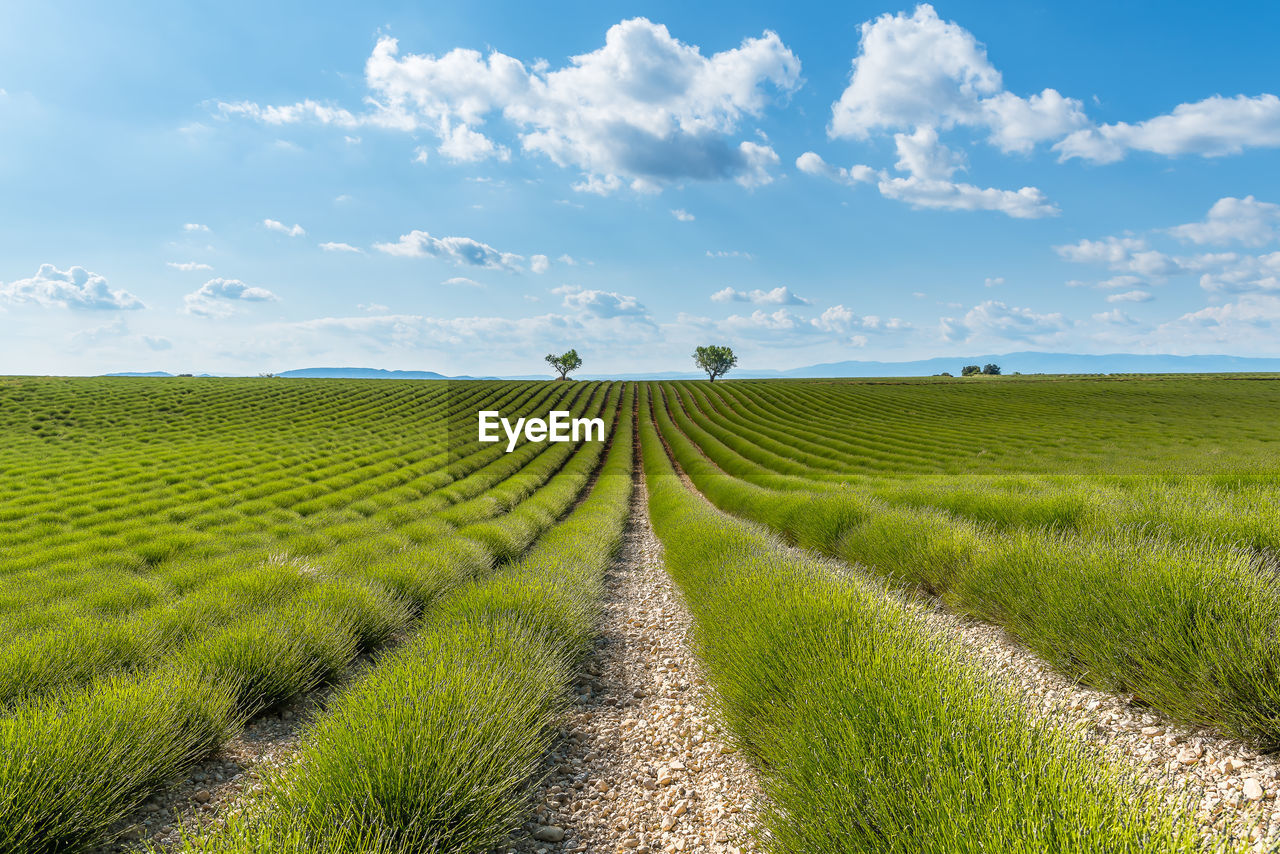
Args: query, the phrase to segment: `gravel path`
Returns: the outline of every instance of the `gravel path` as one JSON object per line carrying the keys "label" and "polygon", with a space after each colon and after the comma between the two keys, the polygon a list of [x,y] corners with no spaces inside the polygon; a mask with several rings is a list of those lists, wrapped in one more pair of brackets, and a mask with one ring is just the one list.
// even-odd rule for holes
{"label": "gravel path", "polygon": [[641,480],[636,488],[620,554],[607,575],[602,620],[596,647],[584,664],[575,705],[562,723],[560,743],[548,760],[548,778],[535,794],[536,813],[524,831],[499,850],[520,854],[560,852],[757,852],[755,808],[761,797],[753,770],[728,744],[709,707],[707,692],[690,644],[691,618],[661,563],[661,549],[648,520],[646,491]]}

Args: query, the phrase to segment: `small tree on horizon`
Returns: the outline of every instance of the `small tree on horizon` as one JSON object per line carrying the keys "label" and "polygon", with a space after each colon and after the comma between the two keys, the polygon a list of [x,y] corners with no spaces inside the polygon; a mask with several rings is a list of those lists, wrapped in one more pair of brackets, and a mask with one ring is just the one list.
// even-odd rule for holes
{"label": "small tree on horizon", "polygon": [[693,357],[696,365],[707,373],[710,381],[714,382],[717,377],[725,374],[737,364],[737,358],[730,347],[715,345],[697,346]]}
{"label": "small tree on horizon", "polygon": [[1001,369],[999,365],[992,363],[988,363],[982,368],[982,373],[986,375],[996,376],[1001,375]]}
{"label": "small tree on horizon", "polygon": [[981,368],[977,365],[967,365],[962,368],[961,375],[965,377],[976,375],[981,373]]}
{"label": "small tree on horizon", "polygon": [[574,348],[558,356],[549,353],[544,359],[559,374],[558,381],[567,380],[569,373],[581,367],[582,361]]}

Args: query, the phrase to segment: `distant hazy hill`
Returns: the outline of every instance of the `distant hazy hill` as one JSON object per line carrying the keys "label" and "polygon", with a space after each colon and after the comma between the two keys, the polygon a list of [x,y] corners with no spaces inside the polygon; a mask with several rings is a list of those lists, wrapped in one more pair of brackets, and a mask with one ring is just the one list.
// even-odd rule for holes
{"label": "distant hazy hill", "polygon": [[[946,371],[958,375],[965,365],[995,363],[1000,365],[1004,373],[1051,374],[1280,372],[1280,358],[1264,358],[1211,355],[1184,356],[1128,354],[1087,355],[1062,353],[1017,352],[1013,353],[933,358],[924,360],[897,362],[867,361],[846,361],[813,365],[783,371],[745,368],[732,371],[731,378],[806,378],[928,376]],[[496,377],[447,376],[431,371],[411,371],[345,367],[318,367],[281,372],[278,376],[288,378],[339,378],[425,380],[453,380],[492,379]],[[610,379],[665,380],[704,378],[705,374],[690,371],[638,372],[615,374],[582,373],[578,379]],[[166,377],[174,375],[161,371],[105,374],[118,377]],[[514,380],[545,380],[551,377],[546,374],[502,377]]]}
{"label": "distant hazy hill", "polygon": [[[104,374],[103,376],[110,377],[176,377],[178,375],[163,371],[153,371],[149,372],[120,372]],[[204,373],[193,375],[199,377],[206,378],[223,375],[215,375]]]}
{"label": "distant hazy hill", "polygon": [[1007,354],[933,359],[904,362],[849,361],[815,365],[788,371],[776,375],[796,377],[893,376],[925,376],[947,371],[957,375],[964,365],[995,363],[1000,365],[1004,373],[1096,374],[1101,373],[1175,373],[1280,372],[1280,358],[1255,358],[1214,355],[1181,356],[1130,354],[1089,355],[1033,352],[1016,352]]}
{"label": "distant hazy hill", "polygon": [[[478,377],[464,376],[449,377],[432,371],[410,371],[344,367],[320,367],[285,371],[275,376],[287,378],[331,378],[378,379],[441,380],[470,380]],[[177,375],[164,371],[150,372],[121,372],[104,374],[110,377],[172,377]],[[196,374],[200,377],[215,376],[208,374]],[[483,377],[488,380],[493,377]]]}
{"label": "distant hazy hill", "polygon": [[[730,378],[803,378],[929,376],[945,371],[957,375],[965,365],[997,363],[1006,375],[1014,372],[1056,374],[1280,372],[1280,358],[1259,358],[1212,355],[1185,356],[1130,354],[1091,355],[1035,352],[946,357],[901,362],[853,361],[819,364],[781,371],[745,368],[732,370]],[[637,372],[617,375],[583,374],[582,379],[637,379],[652,380],[705,378],[705,374],[693,372],[672,372],[644,373]]]}
{"label": "distant hazy hill", "polygon": [[431,371],[411,371],[368,368],[336,367],[320,367],[293,370],[282,372],[278,376],[288,378],[338,378],[432,380],[452,379],[456,380],[477,379],[470,376],[447,376]]}

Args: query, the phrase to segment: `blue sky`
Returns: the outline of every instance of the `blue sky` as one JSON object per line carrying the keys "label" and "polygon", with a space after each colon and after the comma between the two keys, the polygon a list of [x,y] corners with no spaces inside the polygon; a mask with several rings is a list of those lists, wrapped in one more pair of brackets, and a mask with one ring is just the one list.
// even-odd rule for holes
{"label": "blue sky", "polygon": [[781,368],[848,359],[903,359],[1016,350],[1280,355],[1280,79],[1273,54],[1280,13],[1276,4],[1124,4],[948,3],[929,5],[623,4],[223,3],[201,9],[186,4],[22,2],[8,6],[0,46],[0,374],[154,370],[253,373],[319,365],[352,365],[462,373],[538,373],[545,353],[577,347],[592,371],[689,369],[693,345],[728,342],[751,368]]}

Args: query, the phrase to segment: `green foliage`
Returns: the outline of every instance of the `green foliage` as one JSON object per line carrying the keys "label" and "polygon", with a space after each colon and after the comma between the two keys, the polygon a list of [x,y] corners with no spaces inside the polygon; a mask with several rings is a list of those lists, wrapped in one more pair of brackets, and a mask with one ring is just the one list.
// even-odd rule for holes
{"label": "green foliage", "polygon": [[[916,611],[874,582],[786,549],[759,527],[732,520],[707,507],[677,480],[651,422],[642,418],[641,432],[652,517],[669,568],[693,614],[698,646],[727,724],[760,768],[770,807],[766,820],[776,851],[956,852],[1027,851],[1088,852],[1195,851],[1195,835],[1189,817],[1162,805],[1155,794],[1103,762],[1072,734],[1030,723],[1020,702],[943,637],[928,630]],[[665,439],[709,496],[752,490],[708,488],[732,480],[697,462],[680,433],[664,429]],[[796,494],[789,508],[799,510],[809,498]],[[742,500],[752,507],[759,492]]]}
{"label": "green foliage", "polygon": [[966,377],[980,374],[983,370],[977,365],[967,365],[962,368],[961,376]]}
{"label": "green foliage", "polygon": [[[186,850],[204,852],[408,852],[489,850],[528,816],[530,785],[553,737],[555,722],[566,701],[576,661],[589,647],[597,617],[604,572],[620,541],[631,492],[631,423],[623,417],[594,488],[563,522],[551,528],[525,557],[503,570],[455,590],[441,600],[420,633],[345,691],[307,731],[296,766],[270,779],[267,796],[253,811],[225,827],[186,841]],[[630,391],[620,410],[630,416]],[[593,460],[591,451],[576,459]]]}
{"label": "green foliage", "polygon": [[559,375],[558,380],[566,380],[568,374],[581,367],[583,363],[575,349],[571,349],[560,355],[548,354],[544,359]]}
{"label": "green foliage", "polygon": [[729,347],[719,345],[697,346],[693,355],[696,366],[707,373],[710,381],[714,381],[717,377],[722,376],[737,364],[737,357]]}
{"label": "green foliage", "polygon": [[[783,384],[766,385],[770,405],[753,410],[739,388],[715,391],[693,383],[664,387],[656,418],[679,461],[703,492],[722,509],[761,522],[802,546],[861,565],[885,577],[941,596],[953,609],[1001,624],[1070,676],[1105,689],[1125,692],[1185,723],[1212,726],[1271,748],[1280,743],[1280,592],[1261,555],[1275,553],[1275,487],[1203,478],[1126,476],[1115,479],[1002,475],[1000,479],[829,476],[842,458],[836,434],[819,445],[814,402],[791,409],[782,398]],[[1207,389],[1200,400],[1231,392]],[[865,472],[869,448],[858,462]]]}
{"label": "green foliage", "polygon": [[[325,681],[344,679],[355,654],[400,640],[453,593],[503,568],[573,505],[600,457],[602,444],[524,444],[511,453],[474,442],[476,408],[499,408],[532,415],[554,407],[613,420],[621,388],[596,384],[470,383],[455,394],[437,384],[198,381],[207,405],[187,411],[167,394],[184,383],[84,381],[19,381],[21,393],[61,395],[95,427],[36,457],[1,447],[15,465],[0,469],[0,491],[44,523],[32,537],[19,514],[0,513],[0,538],[15,545],[1,559],[0,627],[0,740],[0,850],[58,851],[88,848],[110,826],[185,767],[211,753],[245,719]],[[132,445],[138,430],[165,436],[171,419],[186,419],[186,432],[168,432],[179,452]],[[0,431],[24,425],[24,414],[0,407]],[[282,451],[260,451],[277,423]],[[130,425],[117,433],[104,413]],[[498,555],[485,542],[506,544]],[[0,397],[15,386],[0,383]]]}
{"label": "green foliage", "polygon": [[[304,732],[301,761],[276,775],[259,803],[228,825],[187,841],[189,851],[328,853],[485,850],[527,817],[528,795],[579,658],[592,641],[604,570],[619,541],[631,488],[631,421],[622,416],[603,468],[601,444],[520,444],[514,451],[474,441],[477,408],[531,416],[557,407],[610,420],[631,411],[632,389],[596,384],[178,380],[0,379],[0,851],[78,851],[262,710],[322,682],[347,679],[358,652],[379,654]],[[1271,568],[1280,549],[1280,484],[1272,425],[1280,408],[1280,383],[1226,378],[1007,379],[989,383],[837,381],[655,384],[642,429],[652,513],[670,568],[695,617],[696,641],[726,720],[761,771],[773,807],[767,822],[778,851],[1189,851],[1192,842],[1180,813],[1158,815],[1150,795],[1065,734],[1032,725],[1018,703],[921,622],[901,588],[932,591],[956,611],[1003,624],[1063,672],[1104,688],[1126,692],[1184,722],[1209,724],[1269,747],[1280,743],[1280,598]],[[674,477],[654,424],[698,489],[740,523],[708,508]],[[773,537],[860,567],[844,572],[781,545]]]}
{"label": "green foliage", "polygon": [[999,365],[992,363],[985,364],[982,369],[982,374],[986,375],[995,376],[1001,374],[1001,369]]}
{"label": "green foliage", "polygon": [[77,850],[129,810],[137,807],[152,791],[218,746],[238,723],[232,693],[227,687],[214,684],[198,671],[177,667],[145,679],[112,677],[88,692],[22,708],[0,723],[0,851],[39,854]]}

